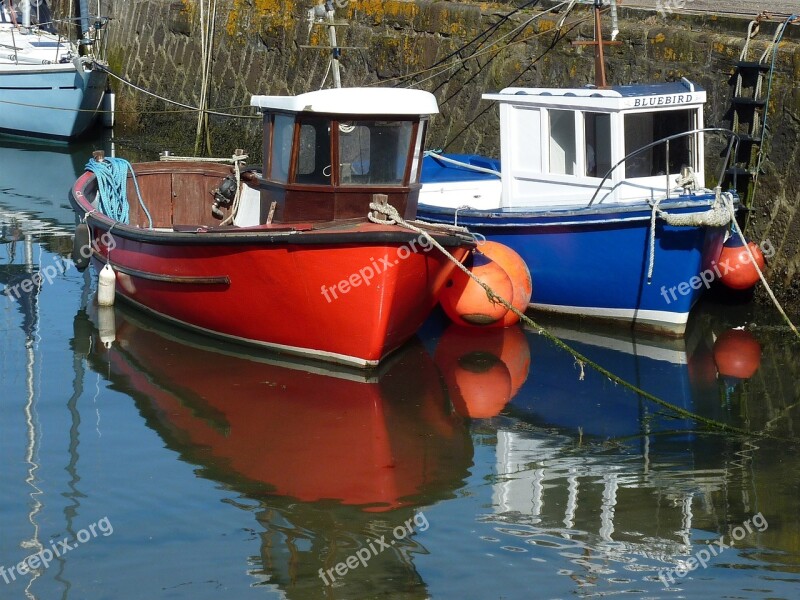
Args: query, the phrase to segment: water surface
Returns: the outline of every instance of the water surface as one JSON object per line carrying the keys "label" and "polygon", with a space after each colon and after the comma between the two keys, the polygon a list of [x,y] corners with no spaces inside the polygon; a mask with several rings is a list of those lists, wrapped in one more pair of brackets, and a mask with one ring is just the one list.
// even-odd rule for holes
{"label": "water surface", "polygon": [[[765,308],[706,304],[696,315],[685,340],[667,340],[558,322],[547,325],[578,351],[675,406],[720,423],[763,435],[745,436],[707,427],[609,381],[535,332],[514,329],[481,338],[461,332],[434,315],[418,338],[370,375],[245,350],[180,331],[123,306],[101,312],[94,303],[95,273],[79,273],[67,263],[73,223],[65,192],[98,142],[75,146],[3,142],[0,149],[0,286],[20,286],[35,273],[57,273],[17,297],[0,297],[0,381],[2,386],[0,520],[0,598],[550,598],[624,594],[650,598],[796,598],[798,591],[800,490],[798,345]],[[8,571],[30,555],[60,548],[63,540],[72,548],[27,574]]]}

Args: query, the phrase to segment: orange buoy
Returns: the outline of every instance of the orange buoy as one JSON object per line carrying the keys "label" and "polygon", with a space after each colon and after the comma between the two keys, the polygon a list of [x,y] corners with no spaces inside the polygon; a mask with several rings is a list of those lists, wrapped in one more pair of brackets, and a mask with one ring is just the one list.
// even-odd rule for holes
{"label": "orange buoy", "polygon": [[749,289],[759,281],[759,273],[753,265],[753,260],[747,248],[751,250],[759,269],[763,271],[765,264],[764,254],[756,243],[750,241],[745,248],[738,235],[732,235],[724,244],[718,262],[721,268],[720,281],[729,288],[740,290]]}
{"label": "orange buoy", "polygon": [[713,349],[714,360],[718,371],[721,376],[740,380],[752,377],[760,366],[761,350],[760,344],[748,330],[731,329],[723,333],[716,339]]}
{"label": "orange buoy", "polygon": [[[524,313],[528,306],[532,295],[532,280],[530,272],[524,260],[517,252],[505,245],[497,242],[488,241],[480,246],[480,252],[487,256],[504,270],[511,280],[513,290],[511,298],[507,298],[514,308]],[[519,322],[519,316],[510,309],[501,320],[490,325],[494,327],[507,327]]]}
{"label": "orange buoy", "polygon": [[[484,289],[472,279],[460,270],[454,270],[452,275],[448,279],[439,300],[444,311],[454,323],[464,326],[486,326],[502,320],[508,311],[507,307],[501,303],[490,301]],[[502,267],[481,252],[473,251],[465,265],[475,276],[485,283],[498,295],[507,299],[512,298],[513,288],[510,278]]]}
{"label": "orange buoy", "polygon": [[434,360],[444,377],[452,404],[460,415],[474,419],[495,417],[512,400],[527,379],[530,368],[530,347],[521,327],[495,328],[478,331],[474,328],[461,327],[454,324],[447,329],[440,340],[434,355]]}

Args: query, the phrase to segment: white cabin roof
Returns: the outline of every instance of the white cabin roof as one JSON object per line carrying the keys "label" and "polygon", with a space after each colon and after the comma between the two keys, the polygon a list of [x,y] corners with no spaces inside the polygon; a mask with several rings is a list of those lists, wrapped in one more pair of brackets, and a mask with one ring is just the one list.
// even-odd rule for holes
{"label": "white cabin roof", "polygon": [[685,79],[678,82],[644,85],[622,85],[604,89],[592,87],[572,88],[506,88],[498,93],[482,95],[482,99],[514,104],[553,108],[580,109],[598,109],[610,111],[680,108],[701,105],[706,102],[706,93],[703,88]]}
{"label": "white cabin roof", "polygon": [[279,96],[253,95],[250,104],[263,110],[286,111],[296,113],[307,112],[340,115],[389,115],[416,116],[437,114],[439,112],[437,102],[433,94],[422,90],[399,88],[337,88],[315,91],[293,96]]}

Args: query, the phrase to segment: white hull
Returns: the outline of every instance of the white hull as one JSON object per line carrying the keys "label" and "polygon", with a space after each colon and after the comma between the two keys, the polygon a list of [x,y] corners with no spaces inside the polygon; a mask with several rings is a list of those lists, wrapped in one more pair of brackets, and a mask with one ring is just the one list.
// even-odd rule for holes
{"label": "white hull", "polygon": [[0,9],[0,132],[17,135],[70,139],[80,136],[91,126],[98,114],[107,84],[107,73],[98,67],[94,58],[80,55],[76,46],[58,36],[34,27],[12,27],[10,14]]}
{"label": "white hull", "polygon": [[64,64],[34,65],[0,65],[0,131],[11,134],[44,136],[70,139],[79,136],[89,128],[96,118],[106,86],[107,73],[97,69],[93,69],[81,59]]}

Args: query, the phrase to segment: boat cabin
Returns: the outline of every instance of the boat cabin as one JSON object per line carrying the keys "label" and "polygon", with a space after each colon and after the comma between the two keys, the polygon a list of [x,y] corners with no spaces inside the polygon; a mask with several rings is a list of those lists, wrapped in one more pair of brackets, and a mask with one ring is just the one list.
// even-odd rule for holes
{"label": "boat cabin", "polygon": [[250,103],[263,111],[263,172],[260,184],[261,224],[274,220],[285,223],[335,220],[366,217],[373,194],[385,194],[392,205],[406,218],[415,218],[420,187],[419,178],[425,134],[430,115],[439,113],[434,95],[420,90],[376,88],[338,88],[312,92],[294,96],[253,96]]}
{"label": "boat cabin", "polygon": [[[615,165],[636,150],[666,137],[703,128],[703,108],[706,98],[705,90],[685,79],[674,83],[616,86],[606,89],[590,87],[568,89],[506,88],[499,93],[482,95],[484,99],[497,101],[500,106],[502,184],[502,207],[577,205],[584,206],[590,202],[603,178]],[[623,202],[665,196],[684,167],[692,167],[699,188],[704,185],[703,134],[690,134],[650,148],[630,157],[612,171],[593,203]]]}

